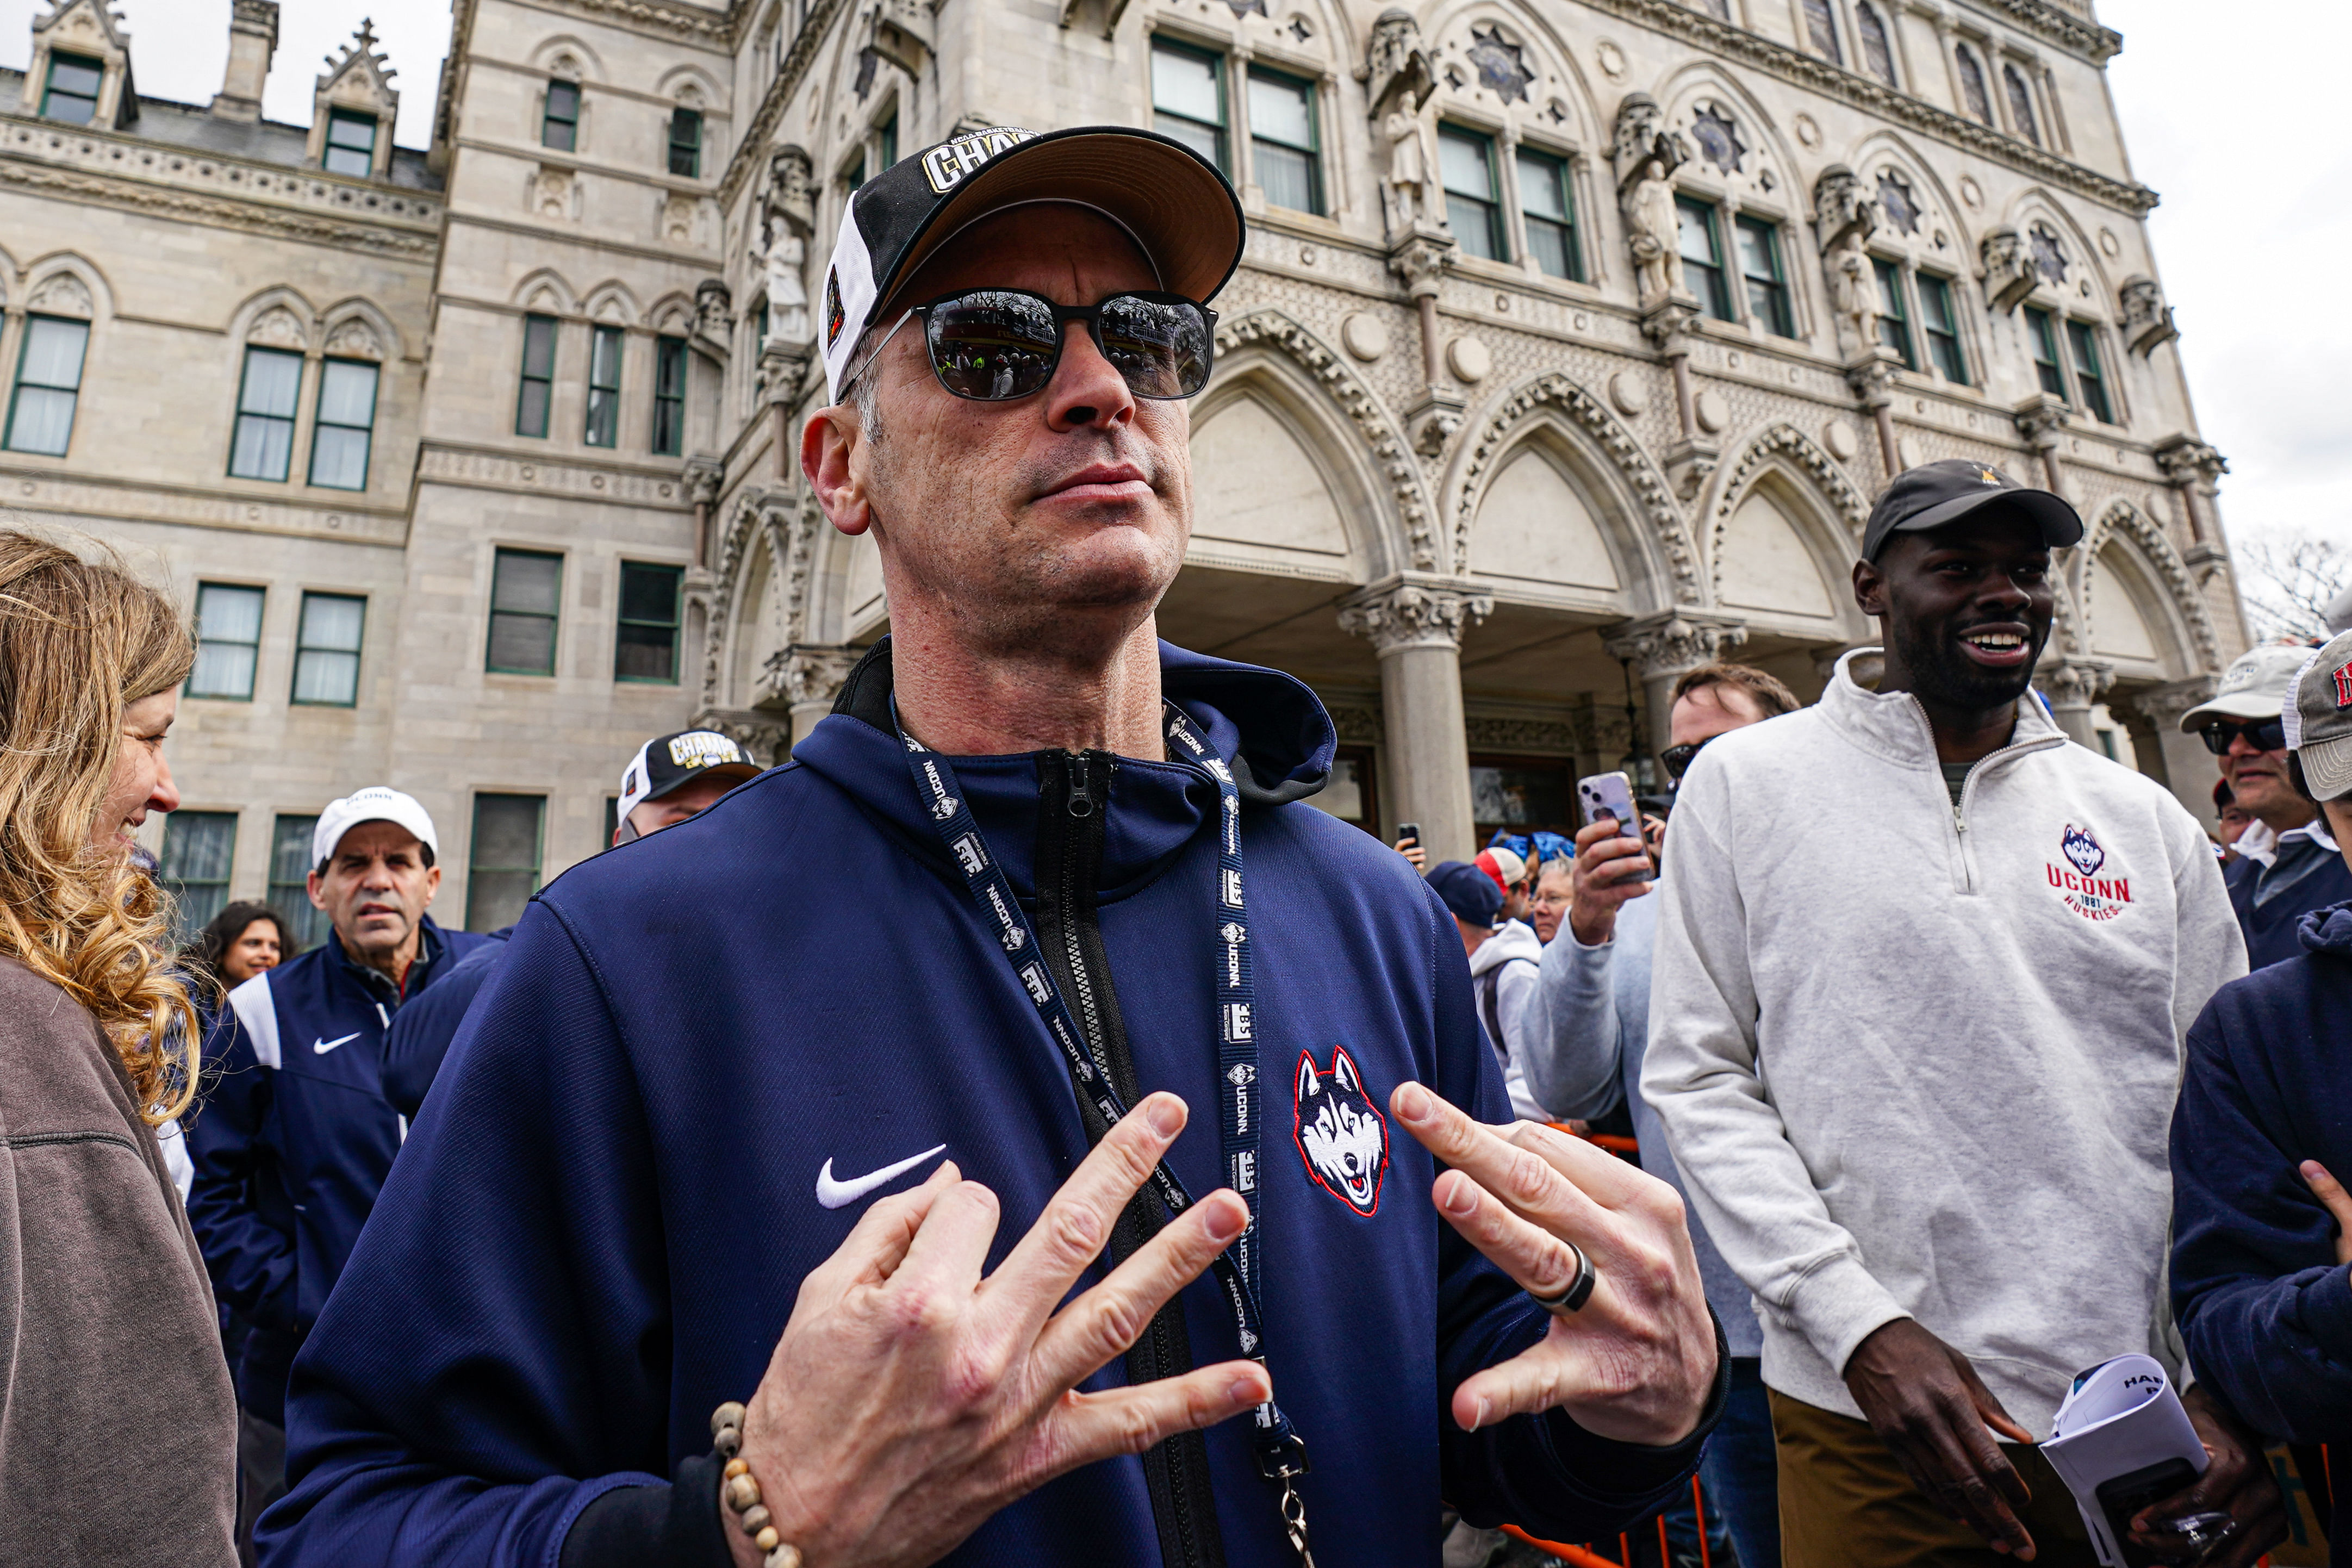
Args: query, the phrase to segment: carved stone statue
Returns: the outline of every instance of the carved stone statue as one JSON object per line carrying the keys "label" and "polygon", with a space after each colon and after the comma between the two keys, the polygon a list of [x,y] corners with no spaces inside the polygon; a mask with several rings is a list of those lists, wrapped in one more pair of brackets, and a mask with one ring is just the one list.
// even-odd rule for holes
{"label": "carved stone statue", "polygon": [[731,294],[724,281],[715,278],[706,278],[697,285],[695,329],[698,333],[717,342],[726,343],[731,322]]}
{"label": "carved stone statue", "polygon": [[811,158],[800,146],[788,144],[771,155],[765,206],[769,214],[780,216],[804,237],[814,232],[814,187]]}
{"label": "carved stone statue", "polygon": [[2016,228],[2004,226],[1987,232],[1980,245],[1986,297],[1992,309],[2011,312],[2031,295],[2041,279]]}
{"label": "carved stone statue", "polygon": [[1814,191],[1817,226],[1823,247],[1823,265],[1841,354],[1848,360],[1876,349],[1882,304],[1866,244],[1877,226],[1878,209],[1850,168],[1835,163],[1823,171]]}
{"label": "carved stone statue", "polygon": [[1824,170],[1816,184],[1814,195],[1818,232],[1825,253],[1853,237],[1866,241],[1878,225],[1878,205],[1865,195],[1862,184],[1848,166],[1834,163]]}
{"label": "carved stone statue", "polygon": [[2123,335],[2129,351],[2147,354],[2164,342],[2179,338],[2171,309],[2166,305],[2158,284],[2147,277],[2137,275],[2126,280],[2119,289]]}
{"label": "carved stone statue", "polygon": [[769,308],[770,335],[792,343],[806,342],[810,337],[808,298],[802,274],[806,257],[806,242],[789,221],[779,220],[772,225],[773,236],[763,258],[764,287]]}
{"label": "carved stone statue", "polygon": [[1440,223],[1440,201],[1435,193],[1436,163],[1431,116],[1408,96],[1400,100],[1381,120],[1381,133],[1390,155],[1382,191],[1391,236],[1402,236],[1423,222]]}
{"label": "carved stone statue", "polygon": [[1626,219],[1639,300],[1645,311],[1687,291],[1679,249],[1679,224],[1673,183],[1674,174],[1690,156],[1680,137],[1665,130],[1663,111],[1646,93],[1635,92],[1625,100],[1617,117],[1612,154],[1617,169],[1621,205]]}
{"label": "carved stone statue", "polygon": [[1402,102],[1409,110],[1414,101],[1426,105],[1434,86],[1433,69],[1423,47],[1417,21],[1409,11],[1391,7],[1376,19],[1368,50],[1365,78],[1369,87],[1371,119],[1385,122],[1391,111]]}

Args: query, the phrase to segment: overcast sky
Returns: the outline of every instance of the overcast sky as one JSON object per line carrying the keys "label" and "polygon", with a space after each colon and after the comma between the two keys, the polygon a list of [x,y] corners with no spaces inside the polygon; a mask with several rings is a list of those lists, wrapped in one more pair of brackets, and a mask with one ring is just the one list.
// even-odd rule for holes
{"label": "overcast sky", "polygon": [[[2338,137],[2326,124],[2343,89],[2340,62],[2352,40],[2352,15],[2315,0],[2240,0],[2219,14],[2209,0],[2097,0],[2101,19],[2126,38],[2110,76],[2137,176],[2163,195],[2150,222],[2203,433],[2231,462],[2221,493],[2227,522],[2241,542],[2303,531],[2352,539],[2352,412],[2345,389],[2352,317],[2325,260],[2352,249],[2352,137]],[[364,16],[373,17],[404,96],[396,136],[401,145],[425,146],[450,11],[447,0],[286,0],[265,111],[273,119],[306,123],[315,78]],[[147,94],[203,103],[220,87],[229,0],[117,0],[132,33],[138,84]],[[29,54],[29,22],[47,0],[0,0],[0,63],[23,68]]]}

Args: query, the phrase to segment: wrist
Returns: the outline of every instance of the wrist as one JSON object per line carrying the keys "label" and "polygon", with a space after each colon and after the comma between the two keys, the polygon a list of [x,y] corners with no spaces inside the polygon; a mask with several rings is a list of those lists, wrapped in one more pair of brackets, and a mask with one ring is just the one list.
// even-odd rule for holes
{"label": "wrist", "polygon": [[1613,911],[1602,910],[1587,913],[1571,910],[1569,922],[1571,933],[1580,945],[1590,948],[1607,945],[1612,941],[1615,920]]}
{"label": "wrist", "polygon": [[712,1417],[715,1453],[725,1461],[719,1489],[722,1530],[727,1538],[730,1560],[740,1568],[803,1568],[802,1554],[765,1499],[760,1479],[753,1474],[751,1460],[742,1453],[747,1408],[731,1401],[718,1407]]}

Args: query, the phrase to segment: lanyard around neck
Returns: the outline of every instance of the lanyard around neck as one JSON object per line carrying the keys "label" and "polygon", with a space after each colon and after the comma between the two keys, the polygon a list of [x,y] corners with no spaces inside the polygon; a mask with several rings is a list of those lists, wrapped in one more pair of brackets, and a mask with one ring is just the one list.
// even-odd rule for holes
{"label": "lanyard around neck", "polygon": [[[1242,1236],[1212,1264],[1236,1321],[1239,1344],[1245,1357],[1265,1363],[1257,1258],[1259,1114],[1255,1100],[1259,1070],[1240,837],[1240,797],[1231,769],[1209,749],[1188,717],[1172,703],[1166,703],[1167,734],[1172,748],[1214,780],[1220,795],[1218,875],[1209,915],[1218,954],[1216,998],[1222,1151],[1228,1182],[1246,1203],[1250,1216]],[[941,839],[1050,1037],[1060,1050],[1076,1086],[1108,1126],[1123,1118],[1129,1108],[1093,1057],[1051,973],[1006,875],[977,826],[949,760],[909,736],[897,721],[895,699],[892,715],[917,786]],[[1255,1409],[1253,1439],[1262,1474],[1286,1483],[1307,1469],[1304,1443],[1271,1399]],[[1151,1173],[1150,1184],[1172,1217],[1194,1201],[1163,1159]]]}

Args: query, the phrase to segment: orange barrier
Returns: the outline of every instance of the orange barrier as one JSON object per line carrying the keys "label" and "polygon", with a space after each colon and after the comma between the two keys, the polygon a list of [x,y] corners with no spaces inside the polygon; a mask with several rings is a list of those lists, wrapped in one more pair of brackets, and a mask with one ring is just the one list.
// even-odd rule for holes
{"label": "orange barrier", "polygon": [[[1533,1536],[1514,1524],[1502,1526],[1503,1532],[1514,1539],[1535,1547],[1576,1568],[1630,1568],[1633,1562],[1629,1534],[1621,1533],[1619,1540],[1620,1558],[1614,1563],[1592,1550],[1590,1543],[1581,1546],[1546,1541]],[[1696,1475],[1691,1481],[1700,1556],[1701,1568],[1711,1568],[1702,1489]],[[1658,1538],[1661,1565],[1671,1568],[1672,1560],[1664,1512],[1653,1517]]]}
{"label": "orange barrier", "polygon": [[1629,1156],[1638,1155],[1638,1144],[1635,1139],[1620,1135],[1601,1133],[1580,1130],[1566,1123],[1549,1121],[1547,1125],[1591,1143],[1612,1153]]}

